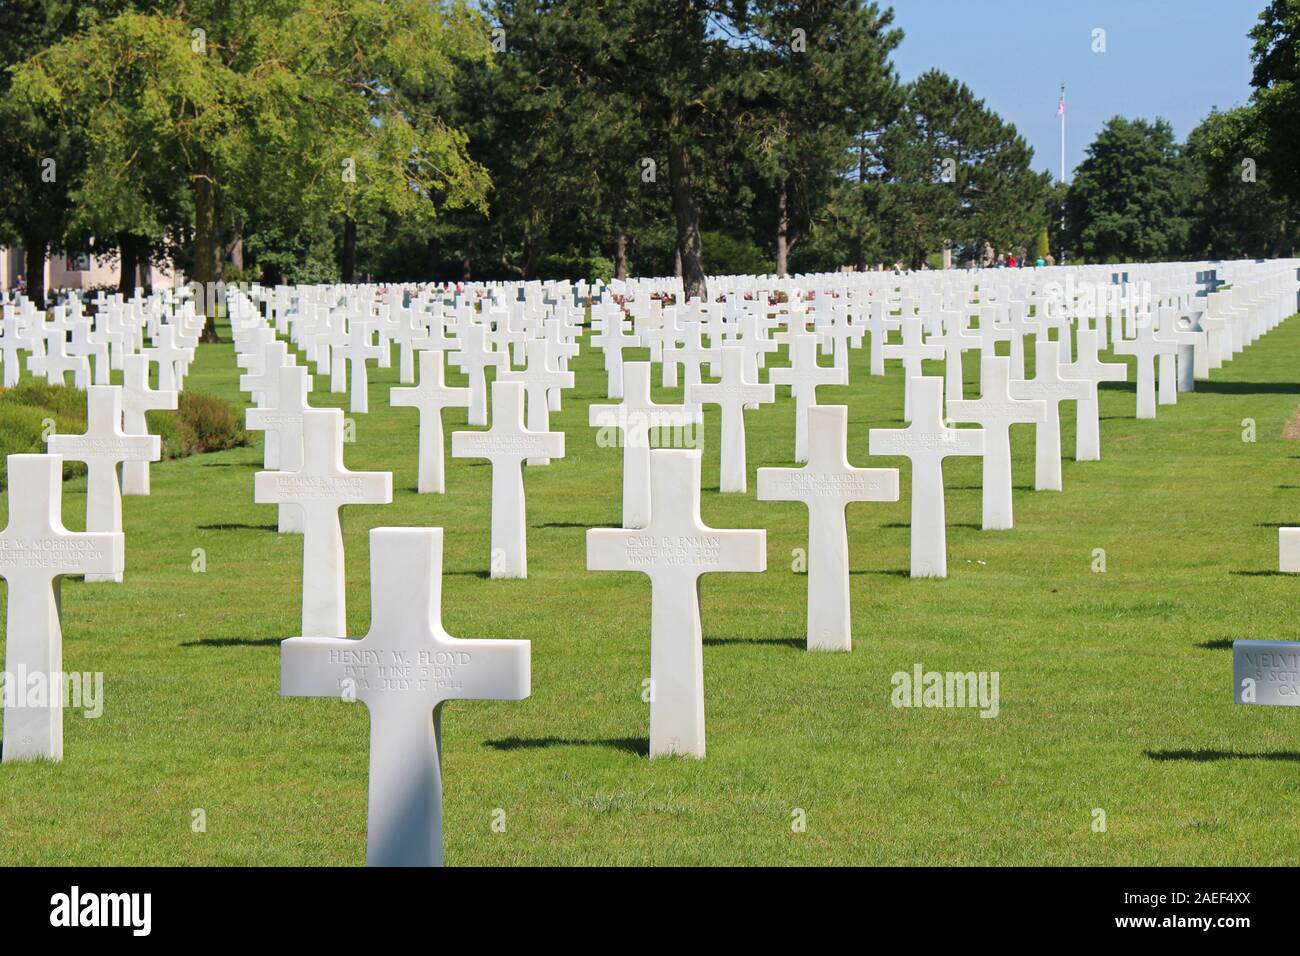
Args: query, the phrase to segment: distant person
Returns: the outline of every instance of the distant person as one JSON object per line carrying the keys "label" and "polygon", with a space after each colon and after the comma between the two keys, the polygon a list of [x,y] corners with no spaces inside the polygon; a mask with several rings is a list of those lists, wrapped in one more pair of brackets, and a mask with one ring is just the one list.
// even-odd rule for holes
{"label": "distant person", "polygon": [[26,283],[23,275],[19,273],[16,277],[14,289],[19,294],[26,294]]}
{"label": "distant person", "polygon": [[1009,268],[1016,268],[1018,263],[1016,258],[1014,254],[1007,257],[1006,266]]}

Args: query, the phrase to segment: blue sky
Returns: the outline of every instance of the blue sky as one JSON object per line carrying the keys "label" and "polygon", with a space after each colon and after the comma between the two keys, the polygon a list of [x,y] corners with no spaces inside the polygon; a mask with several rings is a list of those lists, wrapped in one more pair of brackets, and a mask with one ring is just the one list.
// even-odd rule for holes
{"label": "blue sky", "polygon": [[[1181,141],[1214,106],[1224,109],[1245,103],[1250,95],[1250,42],[1246,36],[1267,0],[992,0],[880,0],[882,6],[893,6],[896,23],[906,34],[893,59],[902,79],[909,80],[934,66],[965,82],[988,106],[1013,123],[1034,149],[1034,167],[1060,174],[1060,128],[1055,113],[1061,81],[1066,82],[1066,173],[1083,160],[1084,151],[1104,122],[1112,116],[1168,119]],[[1105,29],[1106,53],[1092,52],[1093,29]]]}

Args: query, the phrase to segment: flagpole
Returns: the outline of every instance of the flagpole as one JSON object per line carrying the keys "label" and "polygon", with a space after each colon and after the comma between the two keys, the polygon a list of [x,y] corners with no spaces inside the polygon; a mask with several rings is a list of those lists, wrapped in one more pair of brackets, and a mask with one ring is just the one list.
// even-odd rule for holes
{"label": "flagpole", "polygon": [[1061,135],[1060,176],[1060,181],[1064,184],[1066,175],[1065,158],[1065,116],[1064,105],[1065,83],[1061,82],[1061,88],[1060,131]]}

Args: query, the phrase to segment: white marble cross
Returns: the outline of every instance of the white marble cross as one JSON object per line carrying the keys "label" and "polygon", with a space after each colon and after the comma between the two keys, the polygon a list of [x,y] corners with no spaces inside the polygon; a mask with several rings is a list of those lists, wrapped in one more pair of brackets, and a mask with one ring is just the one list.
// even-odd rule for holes
{"label": "white marble cross", "polygon": [[[120,532],[122,528],[122,507],[118,465],[130,459],[156,461],[161,457],[161,438],[149,435],[129,435],[123,429],[121,386],[113,385],[90,385],[87,390],[87,429],[83,435],[52,434],[46,439],[49,453],[86,463],[87,469],[86,530],[92,532]],[[86,581],[122,581],[122,571],[101,574],[97,572],[86,574]]]}
{"label": "white marble cross", "polygon": [[1065,401],[1087,401],[1095,387],[1089,382],[1065,376],[1059,363],[1060,345],[1056,342],[1040,338],[1035,341],[1035,375],[1033,379],[1010,382],[1011,396],[1021,400],[1044,400],[1047,405],[1047,415],[1035,428],[1035,490],[1062,490],[1060,419],[1060,402]]}
{"label": "white marble cross", "polygon": [[177,344],[177,326],[169,324],[160,324],[151,339],[151,348],[142,350],[159,364],[159,390],[165,391],[180,390],[183,380],[182,368],[193,358],[194,350]]}
{"label": "white marble cross", "polygon": [[8,525],[0,535],[0,574],[7,582],[5,669],[6,675],[2,756],[4,762],[41,759],[59,761],[63,755],[61,576],[75,574],[122,575],[125,537],[119,532],[70,532],[63,526],[61,514],[62,460],[56,455],[17,454],[8,456]]}
{"label": "white marble cross", "polygon": [[[266,431],[268,444],[274,434],[277,453],[274,469],[287,472],[295,472],[301,469],[303,460],[303,413],[311,408],[307,396],[314,383],[306,366],[286,364],[275,368],[274,391],[264,391],[263,396],[264,402],[260,407],[250,408],[245,413],[247,429]],[[303,533],[304,524],[302,511],[297,504],[281,503],[278,507],[278,532],[283,533]],[[273,467],[267,461],[268,470]]]}
{"label": "white marble cross", "polygon": [[848,385],[847,370],[820,366],[817,357],[817,335],[797,332],[790,337],[790,366],[783,368],[774,368],[769,371],[769,380],[772,384],[788,385],[795,400],[795,413],[796,417],[794,462],[799,463],[807,461],[807,410],[817,403],[817,388],[821,385]]}
{"label": "white marble cross", "polygon": [[564,458],[565,438],[564,432],[538,432],[524,426],[524,386],[516,382],[497,381],[492,385],[492,424],[485,432],[452,432],[452,457],[465,458],[486,458],[491,464],[491,487],[490,574],[492,578],[527,578],[525,491],[522,464],[526,458]]}
{"label": "white marble cross", "polygon": [[[548,391],[574,387],[574,373],[550,368],[548,364],[549,345],[544,339],[531,339],[523,343],[525,349],[526,367],[522,370],[507,369],[498,374],[498,381],[514,381],[523,384],[526,397],[526,420],[528,429],[537,432],[550,432]],[[525,464],[531,466],[546,465],[550,463],[546,457],[527,458]],[[620,374],[620,388],[623,381]]]}
{"label": "white marble cross", "polygon": [[923,376],[923,360],[941,360],[945,358],[945,350],[941,345],[927,344],[924,339],[923,321],[919,318],[903,318],[902,323],[902,344],[886,344],[882,348],[885,359],[897,359],[902,361],[904,370],[904,421],[912,421],[912,409],[911,386],[914,380]]}
{"label": "white marble cross", "polygon": [[[661,436],[663,431],[684,428],[702,423],[702,414],[698,406],[682,404],[656,404],[651,397],[651,362],[628,362],[624,368],[624,398],[619,405],[589,405],[589,426],[600,429],[596,441],[604,447],[617,443],[623,448],[622,523],[624,528],[643,528],[650,522],[650,456],[652,431]],[[621,432],[617,437],[610,432]]]}
{"label": "white marble cross", "polygon": [[1183,315],[1178,308],[1163,307],[1158,310],[1159,324],[1153,335],[1159,341],[1172,343],[1177,347],[1172,351],[1160,352],[1158,359],[1158,404],[1176,405],[1180,379],[1194,385],[1193,367],[1195,350],[1206,346],[1206,334],[1191,327],[1182,325]]}
{"label": "white marble cross", "polygon": [[963,357],[964,351],[983,346],[985,339],[969,329],[966,316],[962,313],[951,313],[951,317],[944,321],[943,335],[931,336],[928,343],[942,345],[944,349],[945,388],[948,404],[963,399]]}
{"label": "white marble cross", "polygon": [[339,510],[344,505],[392,503],[391,472],[351,472],[343,464],[343,412],[339,409],[313,409],[302,412],[303,464],[297,471],[260,472],[255,475],[254,502],[261,504],[293,504],[301,509],[303,524],[302,635],[316,637],[345,637],[346,615],[344,550]]}
{"label": "white marble cross", "polygon": [[849,651],[852,647],[851,632],[849,557],[845,508],[852,501],[899,501],[899,470],[852,467],[847,461],[847,405],[814,406],[809,409],[809,461],[803,468],[760,468],[757,473],[757,496],[759,500],[801,501],[807,506],[809,522],[807,578],[807,646],[809,650]]}
{"label": "white marble cross", "polygon": [[1095,461],[1101,459],[1098,384],[1109,381],[1118,382],[1127,380],[1128,368],[1126,364],[1101,362],[1098,355],[1100,332],[1094,329],[1080,328],[1076,334],[1077,356],[1074,362],[1060,367],[1060,374],[1065,378],[1082,380],[1090,384],[1086,397],[1076,401],[1076,461]]}
{"label": "white marble cross", "polygon": [[611,399],[621,399],[623,395],[623,350],[641,345],[640,337],[630,332],[629,324],[620,311],[608,315],[605,319],[605,326],[590,338],[591,344],[601,350],[607,375],[607,397]]}
{"label": "white marble cross", "polygon": [[367,866],[441,866],[443,857],[440,757],[442,706],[448,700],[520,700],[530,696],[530,641],[455,638],[446,632],[441,619],[442,528],[378,528],[371,530],[371,626],[362,640],[306,636],[291,638],[281,643],[281,695],[297,697],[331,697],[365,704],[369,714],[370,740],[367,842]]}
{"label": "white marble cross", "polygon": [[587,568],[592,571],[641,571],[651,579],[650,757],[681,755],[702,758],[705,754],[703,660],[698,578],[705,573],[733,571],[762,572],[766,567],[766,531],[711,528],[703,524],[700,515],[701,453],[697,450],[655,450],[651,452],[651,522],[643,529],[594,528],[587,532]]}
{"label": "white marble cross", "polygon": [[911,463],[911,577],[946,577],[946,528],[943,459],[950,456],[979,456],[984,454],[984,435],[981,429],[950,429],[943,422],[943,378],[923,376],[911,381],[909,389],[913,397],[913,417],[908,427],[901,429],[870,429],[869,434],[869,451],[871,455],[908,457]]}
{"label": "white marble cross", "polygon": [[418,409],[418,462],[417,493],[445,493],[444,445],[441,412],[446,407],[468,407],[471,399],[469,388],[455,388],[446,386],[444,379],[444,361],[442,351],[423,351],[419,353],[419,384],[413,387],[393,387],[390,392],[390,405],[394,407],[414,407]]}
{"label": "white marble cross", "polygon": [[[152,389],[149,383],[149,359],[142,354],[124,355],[123,389],[122,393],[123,429],[126,434],[135,436],[148,435],[146,412],[152,410],[175,410],[178,406],[178,392]],[[150,460],[136,458],[124,461],[122,465],[122,494],[127,495],[150,495]]]}
{"label": "white marble cross", "polygon": [[888,343],[888,331],[902,327],[900,320],[892,318],[888,313],[886,303],[881,300],[869,303],[865,326],[871,337],[870,352],[870,375],[885,376],[885,353],[884,348]]}
{"label": "white marble cross", "polygon": [[375,328],[371,322],[354,319],[349,322],[347,337],[345,343],[334,350],[334,362],[346,360],[350,366],[351,381],[349,410],[353,413],[368,413],[368,359],[379,359],[387,353],[391,358],[391,350],[374,342]]}
{"label": "white marble cross", "polygon": [[720,409],[720,478],[719,491],[725,493],[745,493],[747,488],[746,447],[744,412],[745,408],[773,402],[775,398],[773,384],[756,384],[745,379],[745,350],[739,345],[722,346],[722,374],[720,383],[699,383],[687,388],[687,400],[693,404],[717,404]]}
{"label": "white marble cross", "polygon": [[664,349],[661,384],[666,387],[676,386],[676,370],[679,363],[684,367],[684,390],[689,393],[690,387],[703,381],[702,366],[707,367],[709,375],[716,374],[716,365],[720,358],[720,351],[718,346],[706,347],[703,343],[703,334],[699,322],[691,322],[682,330],[682,345],[669,345]]}
{"label": "white marble cross", "polygon": [[1118,355],[1134,355],[1137,367],[1136,390],[1136,419],[1152,419],[1156,417],[1156,395],[1155,358],[1162,354],[1176,354],[1179,346],[1177,341],[1157,339],[1154,333],[1152,316],[1147,315],[1139,318],[1136,323],[1136,339],[1115,338],[1111,350]]}
{"label": "white marble cross", "polygon": [[957,400],[947,402],[949,420],[954,422],[979,424],[984,431],[985,439],[982,473],[982,527],[986,530],[1005,530],[1013,527],[1013,491],[1010,434],[1010,426],[1015,423],[1042,423],[1048,414],[1047,403],[1041,400],[1016,400],[1010,392],[1011,361],[1008,357],[986,356],[981,359],[981,397],[977,400]]}
{"label": "white marble cross", "polygon": [[485,372],[485,368],[492,367],[498,370],[509,366],[506,353],[491,348],[487,340],[485,327],[478,323],[469,323],[459,331],[461,350],[448,355],[449,361],[468,377],[471,398],[466,423],[472,426],[482,426],[487,424],[487,394],[488,388]]}

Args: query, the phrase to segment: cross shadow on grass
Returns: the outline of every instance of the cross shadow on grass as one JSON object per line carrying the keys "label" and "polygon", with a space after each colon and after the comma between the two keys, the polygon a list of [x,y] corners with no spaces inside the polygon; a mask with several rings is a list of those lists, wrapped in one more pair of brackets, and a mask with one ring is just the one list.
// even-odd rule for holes
{"label": "cross shadow on grass", "polygon": [[1239,752],[1205,749],[1185,750],[1146,750],[1145,754],[1150,760],[1163,761],[1211,762],[1226,760],[1256,760],[1300,763],[1300,752],[1288,751]]}
{"label": "cross shadow on grass", "polygon": [[578,746],[604,747],[641,756],[647,756],[649,752],[649,738],[632,737],[583,739],[548,736],[535,738],[510,737],[485,741],[486,745],[500,751],[543,749],[555,747]]}
{"label": "cross shadow on grass", "polygon": [[579,528],[584,529],[601,526],[599,525],[594,525],[584,522],[549,522],[533,525],[534,528],[543,529],[554,529],[558,528],[565,529]]}
{"label": "cross shadow on grass", "polygon": [[1194,646],[1201,649],[1212,650],[1231,650],[1235,641],[1229,637],[1222,639],[1215,639],[1197,643]]}
{"label": "cross shadow on grass", "polygon": [[735,645],[768,646],[773,647],[786,646],[801,650],[806,647],[806,640],[802,638],[762,638],[704,637],[701,642],[705,646],[731,646]]}
{"label": "cross shadow on grass", "polygon": [[1268,569],[1264,570],[1236,570],[1229,572],[1234,576],[1257,577],[1265,577],[1276,576],[1289,577],[1294,575],[1274,569]]}
{"label": "cross shadow on grass", "polygon": [[183,642],[178,646],[185,647],[212,647],[261,646],[278,646],[285,638],[207,638]]}
{"label": "cross shadow on grass", "polygon": [[1196,381],[1196,391],[1203,392],[1225,394],[1300,394],[1300,383],[1288,382],[1271,382],[1267,383],[1251,382],[1242,382],[1215,380]]}
{"label": "cross shadow on grass", "polygon": [[278,532],[278,525],[272,524],[220,523],[198,525],[197,530],[218,531],[247,530]]}
{"label": "cross shadow on grass", "polygon": [[487,579],[491,577],[491,571],[479,569],[477,570],[445,570],[441,573],[448,576],[471,576],[483,579]]}
{"label": "cross shadow on grass", "polygon": [[877,575],[910,578],[911,574],[909,569],[895,569],[868,569],[850,570],[850,575]]}
{"label": "cross shadow on grass", "polygon": [[[949,523],[946,527],[957,529],[981,530],[981,525],[973,523]],[[883,528],[890,529],[906,529],[912,526],[908,523],[895,522],[882,525]]]}

